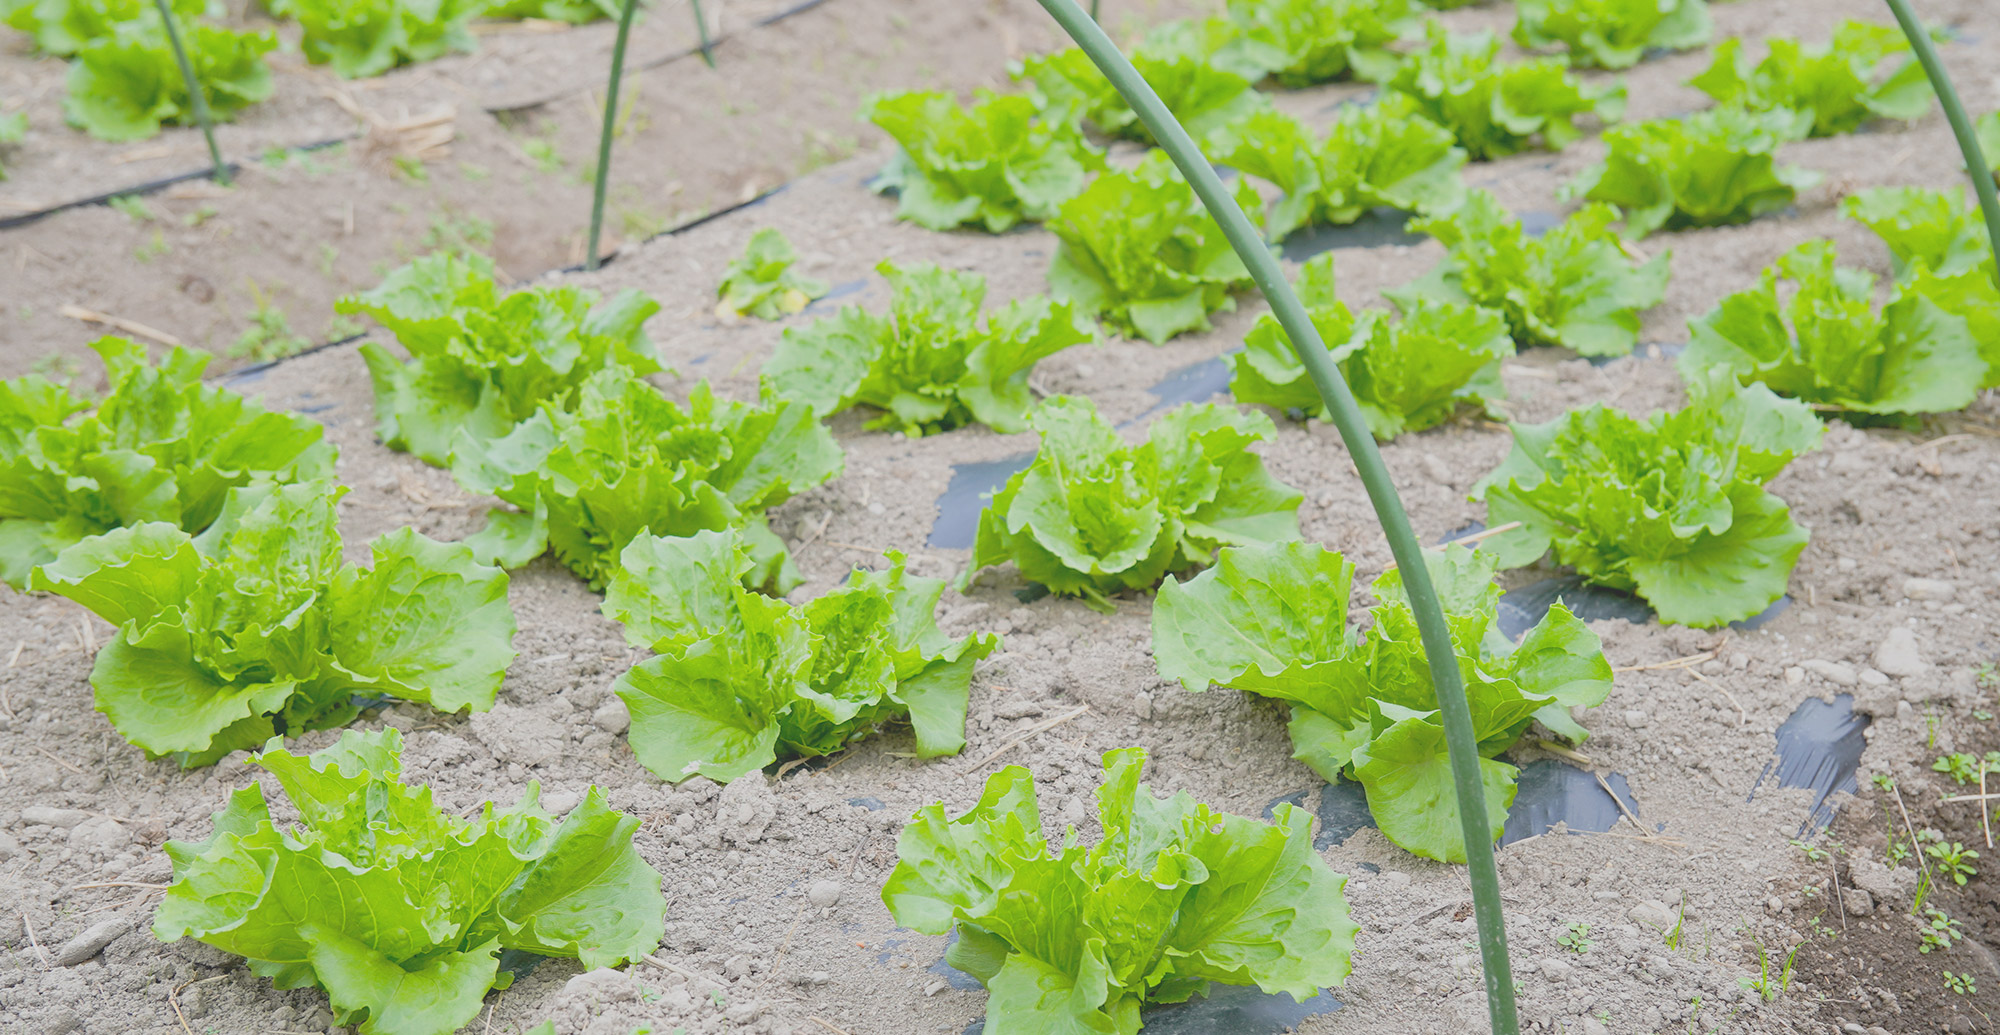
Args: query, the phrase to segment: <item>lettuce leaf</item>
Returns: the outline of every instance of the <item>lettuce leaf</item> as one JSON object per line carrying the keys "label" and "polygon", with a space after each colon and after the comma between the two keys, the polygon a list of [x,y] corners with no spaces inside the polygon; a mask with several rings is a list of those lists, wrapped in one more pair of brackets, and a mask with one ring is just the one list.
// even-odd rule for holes
{"label": "lettuce leaf", "polygon": [[1299,492],[1273,478],[1249,445],[1272,438],[1276,429],[1267,417],[1213,404],[1179,406],[1155,420],[1144,445],[1127,446],[1087,399],[1059,396],[1046,401],[1029,420],[1041,436],[1041,451],[1027,468],[1013,475],[981,514],[970,564],[960,582],[963,588],[980,569],[1013,560],[1023,576],[1060,595],[1079,596],[1097,611],[1112,612],[1111,593],[1152,587],[1168,572],[1208,563],[1221,545],[1296,540]]}
{"label": "lettuce leaf", "polygon": [[331,475],[335,453],[318,422],[301,415],[274,413],[230,390],[204,384],[200,377],[211,356],[175,347],[158,366],[149,365],[144,347],[123,338],[103,337],[91,345],[105,363],[109,392],[91,413],[92,402],[34,375],[0,383],[0,579],[17,588],[26,587],[31,570],[86,537],[144,522],[162,522],[196,533],[215,520],[231,487],[313,480]]}
{"label": "lettuce leaf", "polygon": [[1475,304],[1503,311],[1514,342],[1521,346],[1561,346],[1584,356],[1627,355],[1637,342],[1641,324],[1640,313],[1664,300],[1671,252],[1664,251],[1643,263],[1611,228],[1617,210],[1602,204],[1589,204],[1570,214],[1561,226],[1534,237],[1488,191],[1474,190],[1463,206],[1448,214],[1411,221],[1411,230],[1432,235],[1449,249],[1446,259],[1421,279],[1384,295],[1405,308],[1422,299]]}
{"label": "lettuce leaf", "polygon": [[988,986],[986,1030],[994,1035],[1054,1032],[1136,1033],[1143,1002],[1179,1002],[1206,992],[1210,984],[1250,985],[1303,1000],[1346,979],[1357,929],[1342,893],[1346,878],[1330,870],[1312,846],[1310,816],[1288,804],[1278,805],[1270,824],[1214,811],[1184,792],[1161,800],[1140,779],[1146,756],[1142,748],[1124,748],[1104,755],[1105,777],[1097,792],[1102,841],[1085,849],[1071,829],[1058,846],[1045,841],[1031,773],[1012,765],[990,776],[978,804],[960,816],[948,818],[941,802],[919,810],[898,836],[898,862],[881,895],[898,924],[935,936],[958,929],[946,960]]}
{"label": "lettuce leaf", "polygon": [[883,412],[866,425],[872,429],[892,428],[914,436],[955,429],[977,420],[1004,434],[1023,431],[1034,400],[1027,381],[1037,362],[1068,347],[1097,341],[1097,325],[1073,303],[1034,298],[1017,300],[980,318],[986,279],[977,273],[950,271],[928,263],[904,268],[886,260],[876,267],[894,291],[889,315],[875,315],[853,306],[803,329],[787,329],[763,371],[781,397],[808,405],[821,417],[863,403]]}
{"label": "lettuce leaf", "polygon": [[[91,42],[113,36],[123,27],[148,22],[157,26],[157,10],[152,0],[14,0],[0,4],[0,22],[32,36],[36,49],[42,53],[65,57],[73,56]],[[207,0],[169,0],[169,6],[180,25],[190,25],[203,18],[225,16],[222,7]]]}
{"label": "lettuce leaf", "polygon": [[775,320],[802,310],[812,301],[825,295],[830,290],[826,282],[793,274],[789,269],[797,257],[792,245],[778,230],[766,227],[753,234],[744,254],[730,263],[717,290],[719,300],[715,308],[718,319],[733,320],[748,315],[765,320]]}
{"label": "lettuce leaf", "polygon": [[312,985],[326,991],[338,1025],[354,1025],[364,1035],[449,1035],[475,1018],[489,989],[508,985],[513,975],[500,972],[498,953],[504,949],[580,960],[587,970],[637,960],[659,946],[666,907],[659,874],[644,862],[631,843],[640,821],[610,809],[596,787],[560,823],[540,806],[534,782],[517,805],[499,810],[489,801],[473,819],[462,819],[437,807],[428,788],[401,782],[401,734],[389,728],[375,733],[349,731],[330,747],[302,758],[272,743],[249,761],[271,773],[300,816],[296,824],[279,825],[255,782],[232,794],[206,840],[167,842],[175,877],[154,920],[153,933],[164,942],[189,937],[248,960],[251,970],[283,989]]}
{"label": "lettuce leaf", "polygon": [[[1181,333],[1209,330],[1208,314],[1235,309],[1231,293],[1252,284],[1246,267],[1165,153],[1155,149],[1133,169],[1105,174],[1062,206],[1058,216],[1046,225],[1061,242],[1047,273],[1053,296],[1105,321],[1123,333],[1159,344]],[[1239,181],[1236,200],[1254,217],[1262,204],[1246,181]]]}
{"label": "lettuce leaf", "polygon": [[971,223],[993,233],[1003,232],[1022,222],[1049,220],[1063,203],[1082,191],[1090,175],[1105,168],[1102,150],[1087,144],[1074,118],[1062,112],[1048,113],[1025,95],[1002,96],[982,89],[968,111],[952,95],[934,90],[873,95],[861,113],[897,141],[898,151],[875,182],[876,190],[898,190],[898,217],[941,232]]}
{"label": "lettuce leaf", "polygon": [[72,598],[119,627],[117,636],[98,653],[90,678],[98,707],[122,736],[154,757],[173,754],[184,766],[204,765],[273,736],[341,726],[358,714],[353,695],[367,693],[430,704],[445,711],[490,709],[513,652],[515,621],[508,604],[506,573],[476,563],[468,546],[433,542],[406,527],[371,543],[370,567],[343,566],[334,508],[344,490],[327,481],[231,490],[221,515],[197,538],[164,521],[142,524],[83,540],[34,572],[33,587]]}
{"label": "lettuce leaf", "polygon": [[[67,73],[64,107],[67,121],[100,139],[112,141],[142,140],[157,134],[163,124],[192,125],[195,120],[192,101],[164,29],[156,16],[119,24],[112,33],[90,40],[79,49]],[[198,23],[185,23],[180,26],[188,57],[213,119],[226,121],[240,110],[269,97],[275,87],[266,55],[278,47],[273,33],[239,31]]]}
{"label": "lettuce leaf", "polygon": [[312,64],[330,64],[342,78],[368,78],[402,65],[432,60],[452,52],[470,52],[476,45],[469,28],[470,20],[484,13],[488,0],[264,0],[273,15],[296,18],[304,32],[299,46]]}
{"label": "lettuce leaf", "polygon": [[481,17],[500,19],[537,19],[579,25],[605,19],[617,19],[622,12],[622,5],[613,0],[499,0],[482,11]]}
{"label": "lettuce leaf", "polygon": [[630,288],[603,303],[595,291],[567,285],[539,286],[503,294],[485,260],[439,253],[424,257],[389,273],[374,290],[340,299],[335,309],[342,314],[366,314],[394,334],[411,356],[401,363],[381,344],[370,342],[359,347],[374,386],[379,434],[385,444],[441,466],[450,465],[453,451],[467,441],[485,444],[506,436],[544,405],[570,406],[580,385],[597,372],[612,368],[643,376],[664,369],[642,325],[660,309],[658,303]]}
{"label": "lettuce leaf", "polygon": [[1228,15],[1240,32],[1243,46],[1253,51],[1259,64],[1284,87],[1295,89],[1341,79],[1358,79],[1379,82],[1393,74],[1400,57],[1390,48],[1419,24],[1412,0],[1228,0]]}
{"label": "lettuce leaf", "polygon": [[1278,186],[1284,194],[1268,213],[1266,231],[1272,241],[1281,241],[1296,230],[1309,225],[1341,225],[1353,222],[1371,209],[1381,207],[1414,212],[1449,210],[1461,202],[1465,191],[1459,176],[1467,157],[1448,131],[1420,115],[1392,110],[1396,105],[1341,106],[1325,138],[1315,139],[1295,118],[1273,110],[1256,113],[1212,135],[1209,150],[1219,162]]}
{"label": "lettuce leaf", "polygon": [[1661,228],[1678,229],[1741,223],[1791,206],[1798,193],[1819,181],[1819,173],[1775,163],[1777,145],[1804,136],[1805,116],[1783,109],[1754,114],[1736,106],[1723,106],[1676,119],[1661,119],[1613,127],[1603,134],[1609,154],[1564,188],[1564,196],[1613,204],[1625,212],[1627,237],[1639,238]]}
{"label": "lettuce leaf", "polygon": [[505,437],[481,444],[462,438],[453,459],[454,477],[471,491],[490,493],[519,509],[518,515],[495,514],[471,542],[480,557],[514,568],[547,550],[596,588],[602,587],[617,570],[619,553],[641,533],[687,536],[705,530],[739,529],[759,560],[750,585],[784,593],[801,581],[782,544],[763,522],[764,511],[837,476],[845,461],[841,450],[807,404],[781,399],[766,381],[756,404],[717,400],[706,380],[696,384],[685,408],[622,368],[600,369],[580,386],[571,407],[548,404]]}
{"label": "lettuce leaf", "polygon": [[1500,41],[1491,31],[1464,35],[1450,33],[1440,22],[1426,22],[1426,47],[1409,54],[1385,87],[1408,99],[1397,110],[1413,111],[1450,130],[1474,161],[1502,157],[1536,147],[1559,151],[1583,134],[1575,119],[1591,113],[1607,125],[1622,116],[1625,100],[1624,85],[1591,86],[1569,75],[1561,59],[1499,60]]}
{"label": "lettuce leaf", "polygon": [[1519,0],[1512,38],[1525,49],[1564,47],[1573,65],[1621,70],[1636,65],[1649,50],[1689,50],[1705,46],[1713,33],[1713,23],[1704,0]]}
{"label": "lettuce leaf", "polygon": [[1867,189],[1843,199],[1842,213],[1872,230],[1889,249],[1900,291],[1921,295],[1964,322],[1988,370],[1979,387],[2000,387],[2000,275],[1996,275],[1990,240],[1981,213],[1958,192],[1905,187]]}
{"label": "lettuce leaf", "polygon": [[[1875,118],[1914,120],[1929,111],[1935,96],[1903,33],[1897,27],[1843,19],[1826,45],[1806,45],[1795,39],[1774,37],[1767,40],[1768,56],[1753,64],[1742,51],[1742,40],[1728,37],[1717,44],[1710,67],[1688,82],[1722,104],[1740,106],[1752,111],[1788,111],[1809,120],[1809,136],[1822,137],[1852,132]],[[1881,71],[1898,58],[1902,59],[1884,76]]]}
{"label": "lettuce leaf", "polygon": [[[1480,406],[1504,396],[1498,369],[1499,361],[1515,353],[1501,313],[1473,305],[1418,299],[1409,304],[1399,320],[1380,310],[1365,310],[1358,320],[1335,296],[1332,252],[1308,260],[1300,274],[1298,293],[1350,387],[1372,432],[1382,441],[1440,424],[1451,417],[1462,403]],[[1298,410],[1331,420],[1285,331],[1273,315],[1265,313],[1246,338],[1244,351],[1224,356],[1232,371],[1231,392],[1241,402]]]}
{"label": "lettuce leaf", "polygon": [[[1163,584],[1152,616],[1153,648],[1160,675],[1196,692],[1218,683],[1287,701],[1295,756],[1331,783],[1347,778],[1361,782],[1382,834],[1409,852],[1448,862],[1465,862],[1465,849],[1435,691],[1412,611],[1393,568],[1370,587],[1378,600],[1368,632],[1357,637],[1347,626],[1353,564],[1316,544],[1287,543],[1224,549],[1215,567],[1183,583]],[[1573,742],[1588,736],[1568,709],[1602,704],[1614,678],[1597,636],[1559,603],[1515,645],[1497,627],[1499,590],[1492,582],[1496,558],[1456,545],[1424,555],[1446,612],[1471,707],[1494,838],[1499,837],[1515,792],[1516,767],[1496,760],[1535,721]]]}
{"label": "lettuce leaf", "polygon": [[1901,281],[1921,266],[1947,278],[1992,263],[1992,247],[1983,218],[1975,203],[1968,202],[1962,191],[1912,187],[1879,187],[1860,190],[1842,199],[1841,213],[1871,230],[1889,249],[1895,276]]}
{"label": "lettuce leaf", "polygon": [[[1765,270],[1757,287],[1725,297],[1713,311],[1689,323],[1691,342],[1677,363],[1690,379],[1715,366],[1724,366],[1741,379],[1759,381],[1778,393],[1821,406],[1871,414],[1909,414],[1962,410],[1992,376],[1965,320],[1942,306],[1924,290],[1935,278],[1901,282],[1886,306],[1874,308],[1875,281],[1867,272],[1837,267],[1833,242],[1823,239],[1802,243]],[[1781,280],[1793,282],[1786,301],[1780,299]]]}
{"label": "lettuce leaf", "polygon": [[1491,526],[1520,521],[1522,526],[1485,542],[1504,568],[1533,564],[1548,552],[1593,583],[1638,593],[1666,623],[1710,627],[1754,616],[1780,597],[1808,537],[1782,500],[1762,487],[1794,457],[1818,447],[1823,427],[1805,403],[1780,398],[1761,384],[1740,387],[1729,371],[1717,369],[1689,379],[1687,407],[1638,419],[1599,403],[1539,425],[1513,424],[1514,448],[1505,461],[1475,485],[1471,498],[1487,502]]}
{"label": "lettuce leaf", "polygon": [[[1171,21],[1155,27],[1129,55],[1134,66],[1197,144],[1213,131],[1269,106],[1269,101],[1253,87],[1267,68],[1257,57],[1231,57],[1237,32],[1229,22],[1218,19],[1202,23]],[[1050,119],[1083,119],[1103,135],[1150,144],[1155,141],[1123,98],[1080,49],[1071,49],[1029,57],[1011,69],[1014,78],[1027,84],[1034,102]]]}
{"label": "lettuce leaf", "polygon": [[778,760],[829,754],[883,725],[903,720],[912,723],[919,757],[956,754],[962,748],[970,681],[975,663],[1000,647],[998,635],[977,634],[952,640],[938,629],[933,615],[945,581],[910,575],[903,554],[890,552],[888,571],[854,571],[846,584],[799,608],[746,591],[743,580],[756,563],[735,532],[704,532],[686,538],[635,537],[621,555],[622,566],[609,579],[603,612],[624,625],[627,641],[657,653],[619,678],[614,687],[632,713],[631,744],[642,765],[673,783],[698,774],[724,783]]}

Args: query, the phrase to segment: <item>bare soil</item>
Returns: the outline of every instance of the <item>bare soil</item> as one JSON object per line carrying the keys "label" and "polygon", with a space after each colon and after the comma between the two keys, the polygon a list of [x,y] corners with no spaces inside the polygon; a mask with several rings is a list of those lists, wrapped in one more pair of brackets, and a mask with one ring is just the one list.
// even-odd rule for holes
{"label": "bare soil", "polygon": [[[1974,711],[2000,711],[1972,670],[2000,652],[2000,402],[1990,392],[1968,411],[1909,432],[1831,425],[1823,450],[1797,461],[1772,484],[1813,536],[1791,582],[1792,605],[1754,632],[1706,632],[1616,621],[1594,623],[1619,674],[1611,700],[1587,716],[1589,768],[1628,780],[1638,815],[1603,835],[1543,834],[1500,852],[1524,1020],[1537,1033],[1990,1031],[2000,976],[1982,945],[2000,946],[1987,878],[1932,894],[1967,928],[1960,948],[1924,957],[1906,920],[1915,871],[1881,865],[1887,831],[1878,794],[1836,795],[1838,852],[1818,861],[1796,846],[1813,804],[1809,792],[1758,784],[1778,727],[1806,699],[1848,694],[1872,721],[1862,774],[1894,774],[1916,819],[1971,845],[1978,815],[1930,811],[1948,782],[1926,772],[1937,752],[1995,747]],[[1232,690],[1193,695],[1159,679],[1149,654],[1149,598],[1131,597],[1109,616],[1054,598],[1024,603],[1012,569],[991,571],[941,605],[946,631],[997,630],[1008,643],[978,669],[963,755],[920,764],[904,731],[873,736],[828,762],[734,783],[665,785],[634,762],[609,685],[636,659],[578,579],[544,559],[514,575],[519,656],[494,711],[466,718],[406,706],[369,712],[357,725],[406,730],[406,767],[450,808],[513,798],[531,778],[557,803],[595,784],[643,820],[639,850],[665,876],[670,905],[663,963],[589,975],[552,960],[502,994],[468,1031],[519,1033],[548,1018],[563,1032],[899,1033],[960,1031],[983,1011],[984,992],[956,987],[935,970],[944,941],[897,929],[878,899],[902,819],[927,802],[970,806],[986,774],[1010,762],[1034,768],[1050,819],[1094,833],[1088,805],[1102,751],[1135,743],[1152,751],[1151,782],[1248,815],[1299,791],[1314,806],[1319,783],[1291,758],[1280,708]],[[161,947],[145,931],[168,867],[160,842],[203,835],[223,796],[252,777],[239,757],[193,773],[146,761],[90,710],[89,658],[111,629],[61,598],[0,594],[0,901],[0,1030],[32,1032],[324,1032],[332,1022],[318,994],[274,991],[230,957],[188,942]],[[648,329],[678,372],[657,382],[681,394],[699,377],[744,398],[785,324],[715,322],[712,286],[755,229],[775,225],[800,247],[802,272],[834,282],[845,297],[813,306],[795,325],[847,304],[886,305],[878,260],[930,260],[986,274],[991,304],[1042,290],[1054,238],[1037,228],[1004,235],[934,234],[900,223],[863,185],[887,155],[873,145],[748,208],[633,248],[598,274],[569,278],[604,291],[638,286],[664,303]],[[1532,422],[1601,399],[1638,412],[1682,401],[1666,347],[1685,341],[1685,325],[1801,239],[1833,236],[1847,261],[1887,276],[1887,254],[1836,214],[1840,195],[1863,185],[1952,183],[1959,163],[1939,117],[1791,147],[1785,157],[1830,175],[1789,213],[1742,227],[1657,236],[1640,247],[1674,250],[1669,299],[1648,315],[1639,354],[1599,366],[1540,349],[1504,364],[1511,415]],[[1365,828],[1324,853],[1349,886],[1363,941],[1339,1012],[1304,1021],[1298,1031],[1410,1033],[1479,1029],[1484,1010],[1463,871],[1417,860]],[[809,580],[793,598],[810,599],[895,547],[923,574],[956,576],[967,552],[924,545],[953,465],[1025,452],[1035,441],[974,428],[918,440],[864,431],[853,412],[832,421],[849,458],[844,476],[779,508],[773,522]],[[348,549],[405,524],[447,540],[479,528],[485,506],[437,470],[376,443],[367,374],[351,347],[334,347],[234,379],[241,390],[318,417],[340,448]],[[1163,376],[1235,348],[1263,306],[1248,296],[1210,332],[1157,347],[1115,340],[1045,360],[1034,379],[1043,392],[1082,392],[1139,436]],[[1275,474],[1304,491],[1303,534],[1349,555],[1367,578],[1390,561],[1361,486],[1333,430],[1277,416],[1280,436],[1262,450]],[[1509,448],[1504,426],[1469,419],[1384,446],[1419,534],[1433,541],[1485,515],[1464,494]],[[1560,156],[1526,155],[1469,172],[1520,211],[1560,211],[1556,189],[1600,152],[1589,140]],[[1881,17],[1869,0],[1717,5],[1724,32],[1819,36],[1840,16]],[[1424,272],[1442,253],[1429,242],[1339,250],[1342,294],[1356,306]],[[1630,74],[1636,116],[1697,108],[1700,96],[1675,85],[1701,66],[1686,56],[1646,64]],[[1009,44],[956,38],[930,80],[905,67],[824,72],[852,95],[862,74],[905,86],[970,74],[974,47],[997,69]],[[2000,61],[1989,48],[1955,42],[1943,50],[1976,111],[2000,104]],[[358,221],[396,217],[358,163],[353,173],[282,170],[301,186],[339,180],[364,201]],[[100,955],[70,969],[51,964],[65,942],[109,916],[131,923]],[[1976,39],[2000,39],[2000,11],[1969,0],[1925,12]],[[1922,664],[1903,677],[1879,672],[1878,647],[1906,627]],[[1744,983],[1801,944],[1791,982],[1767,1000]],[[138,299],[176,253],[103,280]],[[34,224],[33,230],[98,218],[112,235],[127,217],[95,208]],[[1285,105],[1323,114],[1342,89],[1286,95]],[[1940,969],[1975,973],[1976,995],[1944,993]],[[880,5],[836,0],[784,27]],[[1555,939],[1584,923],[1594,944],[1576,954]],[[43,282],[21,297],[50,310],[65,297]],[[1501,23],[1499,11],[1454,12],[1454,24]],[[1044,732],[1027,731],[1082,704],[1089,710]],[[367,285],[373,272],[357,257],[346,289]],[[830,881],[837,900],[817,907],[807,892]],[[1550,757],[1524,744],[1515,763]]]}

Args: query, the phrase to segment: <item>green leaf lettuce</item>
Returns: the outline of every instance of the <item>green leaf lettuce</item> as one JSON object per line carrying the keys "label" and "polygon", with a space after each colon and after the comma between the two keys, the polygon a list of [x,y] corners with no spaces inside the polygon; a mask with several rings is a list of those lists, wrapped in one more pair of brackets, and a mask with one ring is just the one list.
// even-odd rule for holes
{"label": "green leaf lettuce", "polygon": [[731,261],[717,290],[719,301],[714,309],[719,319],[732,320],[748,315],[764,320],[775,320],[802,310],[812,301],[827,294],[828,286],[825,282],[800,276],[789,271],[797,257],[792,245],[777,229],[766,227],[753,234],[743,255]]}
{"label": "green leaf lettuce", "polygon": [[1345,980],[1358,927],[1349,917],[1342,876],[1331,871],[1312,846],[1310,816],[1288,804],[1279,804],[1270,824],[1214,811],[1184,792],[1161,800],[1139,781],[1146,754],[1137,747],[1105,754],[1105,777],[1096,794],[1102,841],[1086,849],[1071,829],[1058,846],[1044,840],[1032,775],[1013,765],[990,776],[978,804],[962,815],[948,818],[941,802],[919,810],[898,836],[898,864],[883,888],[882,899],[899,924],[933,936],[958,929],[947,960],[987,985],[986,1030],[993,1035],[1027,1035],[1046,1032],[1137,1033],[1142,1003],[1183,1001],[1206,992],[1210,984],[1250,985],[1303,1000]]}
{"label": "green leaf lettuce", "polygon": [[874,186],[898,191],[898,216],[933,230],[950,230],[969,223],[996,234],[1023,222],[1050,219],[1063,203],[1082,191],[1091,174],[1104,169],[1103,152],[1085,141],[1075,119],[1061,111],[1047,113],[1025,94],[1004,96],[982,90],[969,110],[961,107],[950,94],[931,90],[875,95],[867,101],[862,114],[894,138],[899,149]]}

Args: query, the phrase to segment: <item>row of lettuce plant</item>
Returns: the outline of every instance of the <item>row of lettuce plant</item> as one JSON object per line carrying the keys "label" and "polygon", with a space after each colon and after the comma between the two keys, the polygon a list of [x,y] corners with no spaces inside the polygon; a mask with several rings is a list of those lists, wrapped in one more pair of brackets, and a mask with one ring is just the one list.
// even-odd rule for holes
{"label": "row of lettuce plant", "polygon": [[[0,22],[30,36],[37,52],[70,60],[63,108],[69,123],[103,140],[128,141],[152,137],[165,125],[195,124],[196,100],[177,62],[166,20],[153,0],[0,0]],[[310,63],[326,65],[345,79],[375,76],[396,67],[475,49],[470,24],[474,18],[533,18],[574,24],[617,15],[620,8],[610,0],[264,0],[262,6],[270,15],[295,21],[301,29],[299,49]],[[228,27],[226,7],[215,0],[171,0],[168,6],[210,115],[221,120],[268,98],[275,87],[268,56],[282,46],[276,32]]]}

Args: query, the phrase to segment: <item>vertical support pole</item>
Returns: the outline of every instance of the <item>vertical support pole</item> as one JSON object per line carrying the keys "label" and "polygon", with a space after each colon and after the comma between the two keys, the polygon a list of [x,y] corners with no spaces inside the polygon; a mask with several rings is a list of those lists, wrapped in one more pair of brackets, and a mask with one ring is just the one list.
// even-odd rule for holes
{"label": "vertical support pole", "polygon": [[194,71],[180,34],[168,0],[155,0],[155,4],[190,98],[190,102],[197,122],[204,136],[213,166],[213,178],[222,185],[227,186],[232,182],[227,167],[223,160],[214,136],[211,117],[204,91]]}
{"label": "vertical support pole", "polygon": [[624,61],[629,34],[638,0],[624,0],[614,45],[595,175],[592,209],[585,260],[586,270],[596,270],[600,264],[599,249]]}

